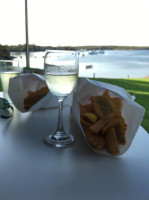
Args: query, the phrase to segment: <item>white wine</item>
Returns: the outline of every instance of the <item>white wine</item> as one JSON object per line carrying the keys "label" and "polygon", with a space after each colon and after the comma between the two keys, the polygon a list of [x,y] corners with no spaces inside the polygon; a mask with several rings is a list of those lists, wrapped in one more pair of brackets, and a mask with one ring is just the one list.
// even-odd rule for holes
{"label": "white wine", "polygon": [[9,79],[14,77],[20,75],[21,73],[15,71],[13,72],[3,72],[0,74],[1,78],[2,86],[4,94],[4,98],[9,99],[8,92],[9,83]]}
{"label": "white wine", "polygon": [[51,92],[56,96],[62,96],[62,97],[66,96],[73,91],[74,88],[77,82],[77,80],[78,74],[76,73],[70,74],[66,74],[62,75],[60,74],[56,75],[58,74],[52,74],[49,73],[45,74],[45,76],[46,82]]}
{"label": "white wine", "polygon": [[57,96],[57,98],[59,106],[58,123],[57,128],[55,132],[47,136],[44,140],[46,144],[53,147],[60,148],[71,146],[74,142],[74,137],[69,132],[65,132],[65,131],[63,127],[63,101],[66,96],[72,92],[75,87],[77,80],[79,68],[79,63],[78,52],[72,51],[67,51],[55,50],[57,51],[51,50],[53,51],[47,51],[44,61],[44,72],[45,80],[49,89],[53,95]]}

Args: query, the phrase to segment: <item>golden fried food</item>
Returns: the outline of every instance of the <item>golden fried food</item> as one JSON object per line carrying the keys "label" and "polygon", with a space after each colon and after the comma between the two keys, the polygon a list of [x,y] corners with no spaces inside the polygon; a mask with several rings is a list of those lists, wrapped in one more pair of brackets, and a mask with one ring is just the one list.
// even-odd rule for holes
{"label": "golden fried food", "polygon": [[97,117],[94,113],[88,112],[84,112],[86,113],[83,113],[82,117],[88,121],[92,123],[95,123],[97,121]]}
{"label": "golden fried food", "polygon": [[[113,126],[117,123],[118,119],[114,118],[108,123],[104,126],[103,125],[102,133],[105,133],[106,131],[106,137],[105,135],[106,141],[106,143],[108,151],[112,154],[118,154],[119,152],[119,147],[117,143],[115,131],[113,128]],[[97,96],[95,100],[95,97],[91,99],[91,104],[93,104],[94,110],[96,105],[96,112],[101,119],[103,116],[107,116],[109,114],[114,112],[114,107],[112,103],[107,97],[103,96]]]}
{"label": "golden fried food", "polygon": [[119,121],[119,123],[114,126],[114,128],[115,130],[118,143],[118,144],[125,145],[126,144],[126,140],[125,133],[127,126],[123,118],[121,119],[123,120]]}
{"label": "golden fried food", "polygon": [[24,107],[27,111],[29,109],[42,98],[46,95],[49,91],[48,87],[44,87],[34,92],[32,91],[28,91],[27,95],[28,93],[28,95],[24,100]]}
{"label": "golden fried food", "polygon": [[[91,96],[90,99],[91,103],[86,105],[81,105],[80,103],[80,121],[85,132],[87,140],[92,147],[99,150],[99,149],[106,148],[109,153],[113,155],[115,155],[119,154],[120,150],[119,149],[119,144],[124,145],[126,144],[126,139],[125,134],[127,126],[121,114],[121,110],[123,103],[122,99],[118,97],[111,97],[108,90],[107,90],[100,96]],[[99,141],[100,139],[100,143],[99,145]]]}
{"label": "golden fried food", "polygon": [[116,113],[112,112],[110,113],[108,113],[108,114],[104,116],[95,123],[88,128],[94,133],[97,134],[101,132],[101,130],[103,134],[102,128],[103,130],[103,127],[111,122],[111,120],[115,119],[115,117],[116,119],[118,114],[115,112]]}
{"label": "golden fried food", "polygon": [[84,105],[80,104],[80,114],[87,112],[93,112],[93,109],[91,104],[88,104]]}
{"label": "golden fried food", "polygon": [[91,134],[90,131],[87,131],[86,136],[87,140],[91,146],[92,146],[99,150],[103,148],[105,145],[105,138],[103,136],[97,135],[99,136]]}
{"label": "golden fried food", "polygon": [[119,152],[119,146],[118,145],[116,136],[114,128],[110,128],[106,133],[105,135],[106,141],[106,145],[109,153],[113,155],[117,155]]}
{"label": "golden fried food", "polygon": [[82,118],[81,117],[80,121],[82,125],[86,127],[90,127],[92,124],[91,123],[87,121]]}

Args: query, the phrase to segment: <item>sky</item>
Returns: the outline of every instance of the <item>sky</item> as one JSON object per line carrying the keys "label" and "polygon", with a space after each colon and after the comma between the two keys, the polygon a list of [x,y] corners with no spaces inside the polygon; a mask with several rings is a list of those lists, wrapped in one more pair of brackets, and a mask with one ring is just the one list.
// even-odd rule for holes
{"label": "sky", "polygon": [[[47,45],[54,46],[67,45],[71,46],[88,45],[111,45],[134,46],[149,46],[149,27],[148,23],[149,15],[148,9],[149,5],[149,0],[28,0],[28,17],[29,43],[38,45],[47,46]],[[10,45],[25,44],[25,0],[0,0],[0,44],[6,45]]]}

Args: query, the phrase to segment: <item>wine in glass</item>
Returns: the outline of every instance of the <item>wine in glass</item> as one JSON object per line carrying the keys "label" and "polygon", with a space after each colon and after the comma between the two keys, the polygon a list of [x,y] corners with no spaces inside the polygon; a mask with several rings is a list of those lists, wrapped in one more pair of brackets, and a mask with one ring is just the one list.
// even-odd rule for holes
{"label": "wine in glass", "polygon": [[59,104],[59,110],[58,123],[57,130],[52,134],[51,134],[44,138],[44,142],[49,145],[55,147],[61,148],[62,147],[67,147],[73,144],[74,142],[74,138],[72,134],[65,132],[64,128],[63,127],[63,102],[66,97],[72,92],[76,85],[78,77],[79,63],[79,59],[78,52],[76,51],[55,50],[54,50],[48,51],[47,52],[44,61],[44,73],[46,82],[49,89],[53,95],[57,97]]}
{"label": "wine in glass", "polygon": [[2,84],[3,94],[4,98],[8,100],[10,104],[11,103],[13,102],[11,100],[8,93],[9,85],[9,79],[14,77],[17,76],[18,76],[23,73],[23,69],[22,62],[19,60],[0,60],[0,76]]}

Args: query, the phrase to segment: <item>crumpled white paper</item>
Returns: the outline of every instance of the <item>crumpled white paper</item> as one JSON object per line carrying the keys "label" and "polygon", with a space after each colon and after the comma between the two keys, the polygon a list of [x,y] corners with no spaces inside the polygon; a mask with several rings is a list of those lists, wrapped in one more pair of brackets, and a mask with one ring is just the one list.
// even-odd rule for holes
{"label": "crumpled white paper", "polygon": [[[105,149],[101,150],[96,150],[90,146],[90,145],[87,141],[85,134],[82,127],[80,123],[80,114],[79,103],[86,104],[90,102],[90,96],[102,95],[105,90],[109,90],[109,94],[113,97],[118,97],[122,98],[124,102],[123,104],[121,113],[127,125],[126,136],[126,145],[120,145],[120,155],[126,152],[129,148],[143,119],[144,114],[145,110],[142,106],[133,101],[133,97],[124,89],[120,87],[102,82],[96,81],[92,81],[85,78],[80,78],[74,93],[68,96],[65,101],[64,105],[72,105],[71,110],[72,115],[74,119],[77,123],[81,130],[85,138],[87,143],[92,150],[102,155],[110,155]],[[46,82],[45,81],[44,76],[36,74],[24,74],[10,79],[10,80],[8,93],[12,101],[18,110],[22,112],[31,112],[39,109],[46,108],[52,108],[58,106],[58,102],[56,98],[50,92],[44,97],[35,104],[28,110],[25,110],[23,104],[29,90],[34,91],[46,86]]]}
{"label": "crumpled white paper", "polygon": [[90,96],[93,96],[102,95],[105,90],[109,90],[109,92],[110,96],[114,97],[118,97],[122,98],[124,102],[122,107],[122,111],[121,111],[123,118],[124,118],[127,125],[126,136],[126,145],[119,145],[120,152],[119,156],[120,155],[126,152],[129,148],[141,123],[142,122],[145,111],[145,109],[141,106],[132,100],[132,98],[130,94],[122,88],[117,86],[101,82],[88,80],[89,79],[82,78],[84,79],[80,79],[78,83],[76,92],[74,94],[73,98],[73,102],[71,111],[73,116],[81,130],[85,138],[87,143],[91,149],[98,153],[102,155],[110,155],[105,149],[99,150],[94,149],[88,142],[82,127],[80,123],[80,114],[79,103],[83,104],[87,104],[90,103]]}
{"label": "crumpled white paper", "polygon": [[[10,79],[8,93],[13,103],[17,109],[21,112],[30,112],[35,111],[39,109],[49,108],[58,107],[58,102],[56,97],[52,95],[53,94],[49,91],[47,95],[45,96],[35,104],[28,110],[27,111],[24,107],[24,100],[28,95],[27,93],[29,90],[34,92],[35,91],[40,89],[46,86],[46,82],[45,81],[44,76],[38,74],[32,73],[28,73],[30,74],[23,74]],[[72,95],[69,95],[64,102],[64,105],[70,105],[72,100]]]}

